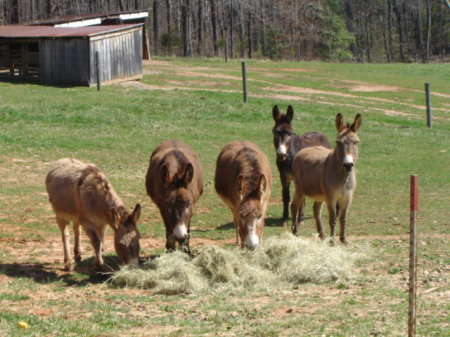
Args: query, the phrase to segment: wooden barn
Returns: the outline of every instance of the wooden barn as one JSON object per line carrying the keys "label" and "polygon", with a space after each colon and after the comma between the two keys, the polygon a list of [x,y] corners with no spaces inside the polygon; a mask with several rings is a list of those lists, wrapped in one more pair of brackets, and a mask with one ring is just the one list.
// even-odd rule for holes
{"label": "wooden barn", "polygon": [[143,30],[143,60],[150,60],[150,51],[149,40],[147,35],[147,31],[149,11],[142,9],[140,10],[134,10],[120,11],[101,13],[80,14],[59,16],[32,22],[26,25],[48,25],[56,27],[78,27],[100,25],[136,24],[141,23],[144,25]]}
{"label": "wooden barn", "polygon": [[26,26],[0,26],[0,79],[31,81],[37,81],[43,84],[57,84],[94,86],[97,82],[97,69],[101,83],[106,83],[119,80],[142,78],[142,24],[133,24],[131,25],[122,25],[74,27]]}

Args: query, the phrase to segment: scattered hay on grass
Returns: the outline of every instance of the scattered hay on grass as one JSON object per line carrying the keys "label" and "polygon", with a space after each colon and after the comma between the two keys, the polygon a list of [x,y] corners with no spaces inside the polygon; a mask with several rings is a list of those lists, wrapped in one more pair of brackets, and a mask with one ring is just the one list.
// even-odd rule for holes
{"label": "scattered hay on grass", "polygon": [[325,242],[319,242],[298,238],[290,234],[286,233],[278,236],[271,237],[264,241],[263,245],[254,251],[235,249],[228,249],[217,246],[208,246],[200,248],[194,258],[180,252],[168,253],[147,262],[139,269],[123,268],[112,276],[111,283],[118,286],[151,289],[153,293],[168,294],[187,294],[207,289],[271,289],[278,287],[283,287],[287,284],[343,282],[351,279],[353,275],[352,271],[355,261],[363,257],[362,253],[350,248],[342,246],[331,247]]}
{"label": "scattered hay on grass", "polygon": [[207,279],[202,275],[200,270],[193,265],[190,257],[186,254],[178,251],[169,254],[165,254],[152,260],[147,261],[140,269],[133,269],[126,267],[115,273],[112,278],[113,284],[126,287],[132,287],[146,289],[151,289],[156,293],[170,295],[190,293],[204,289],[208,284]]}

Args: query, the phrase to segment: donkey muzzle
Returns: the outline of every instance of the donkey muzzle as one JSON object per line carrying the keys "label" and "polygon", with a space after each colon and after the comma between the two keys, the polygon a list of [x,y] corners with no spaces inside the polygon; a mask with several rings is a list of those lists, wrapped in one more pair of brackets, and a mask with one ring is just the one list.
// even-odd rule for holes
{"label": "donkey muzzle", "polygon": [[353,163],[344,163],[343,165],[345,168],[347,172],[351,172],[354,165]]}
{"label": "donkey muzzle", "polygon": [[276,154],[277,160],[277,161],[282,162],[287,161],[288,159],[288,155],[286,154],[282,154],[278,153]]}
{"label": "donkey muzzle", "polygon": [[350,154],[346,154],[344,157],[343,161],[343,165],[346,169],[348,173],[349,172],[352,170],[354,163],[354,159],[352,155]]}
{"label": "donkey muzzle", "polygon": [[183,242],[187,240],[189,236],[186,225],[184,223],[176,225],[173,231],[173,235],[177,241],[182,243]]}

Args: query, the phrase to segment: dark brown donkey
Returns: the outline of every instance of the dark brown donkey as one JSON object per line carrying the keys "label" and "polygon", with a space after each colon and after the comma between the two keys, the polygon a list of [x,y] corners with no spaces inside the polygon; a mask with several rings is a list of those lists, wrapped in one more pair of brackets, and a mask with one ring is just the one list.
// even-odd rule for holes
{"label": "dark brown donkey", "polygon": [[[273,108],[273,118],[275,122],[275,125],[272,130],[274,138],[274,144],[276,151],[276,162],[280,175],[282,187],[283,213],[282,224],[286,226],[289,218],[290,186],[290,181],[294,180],[294,177],[292,173],[292,163],[296,154],[302,149],[309,146],[321,145],[327,148],[331,147],[329,142],[326,136],[318,132],[308,132],[301,135],[296,135],[293,131],[291,123],[294,115],[294,111],[291,105],[289,105],[286,114],[281,114],[276,104]],[[301,214],[301,218],[303,218],[303,214]]]}
{"label": "dark brown donkey", "polygon": [[80,224],[88,235],[95,250],[95,267],[102,270],[108,270],[104,264],[102,256],[103,243],[106,226],[110,225],[114,231],[114,245],[117,253],[123,262],[137,267],[140,249],[139,242],[140,235],[136,225],[141,213],[141,207],[138,203],[131,214],[127,209],[112,187],[105,175],[94,164],[87,164],[76,159],[64,158],[55,162],[46,177],[46,186],[50,202],[55,213],[57,223],[61,232],[64,249],[64,256],[65,268],[71,272],[73,269],[69,247],[69,232],[67,226],[70,221],[74,223],[75,242],[74,247],[75,261],[81,261],[80,248]]}
{"label": "dark brown donkey", "polygon": [[[314,215],[319,235],[322,239],[325,238],[322,229],[320,215],[323,202],[326,202],[329,214],[329,219],[331,243],[334,243],[334,235],[337,215],[340,222],[340,241],[346,244],[346,214],[351,203],[356,184],[356,175],[353,167],[358,158],[358,146],[359,140],[357,132],[361,125],[361,115],[357,114],[353,123],[344,123],[343,116],[338,112],[335,123],[338,133],[335,150],[331,150],[321,146],[308,147],[300,151],[294,159],[293,167],[295,186],[295,193],[291,208],[293,223],[293,232],[296,233],[299,222],[298,215],[303,207],[305,196],[313,198],[315,202],[314,207]],[[333,206],[339,203],[339,211]]]}
{"label": "dark brown donkey", "polygon": [[239,245],[239,237],[241,247],[246,247],[250,249],[256,248],[261,241],[263,232],[265,212],[268,204],[272,185],[272,172],[267,158],[257,146],[247,141],[237,141],[226,144],[220,153],[216,163],[215,184],[215,189],[219,195],[232,212],[236,228],[236,244]]}
{"label": "dark brown donkey", "polygon": [[147,193],[152,200],[158,207],[166,228],[166,250],[175,250],[177,241],[181,249],[186,252],[190,253],[189,243],[190,223],[193,207],[203,192],[203,177],[199,161],[197,155],[192,148],[185,144],[174,140],[161,143],[152,153],[149,166],[146,177],[146,187]]}

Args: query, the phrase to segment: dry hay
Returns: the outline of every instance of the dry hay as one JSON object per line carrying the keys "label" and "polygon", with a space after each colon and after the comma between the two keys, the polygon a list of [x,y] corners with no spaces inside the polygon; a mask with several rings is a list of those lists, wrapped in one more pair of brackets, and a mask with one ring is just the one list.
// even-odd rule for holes
{"label": "dry hay", "polygon": [[271,237],[264,241],[263,245],[254,251],[235,249],[228,249],[217,246],[206,246],[199,249],[194,258],[180,252],[168,253],[147,262],[139,269],[130,269],[126,267],[115,273],[110,280],[115,285],[125,287],[134,287],[152,290],[153,293],[168,294],[186,294],[200,291],[206,289],[272,289],[276,287],[283,287],[288,284],[295,285],[307,282],[316,283],[342,282],[351,279],[353,275],[352,271],[355,261],[363,257],[362,253],[350,248],[342,246],[330,247],[328,243],[302,239],[286,233],[279,236]]}

